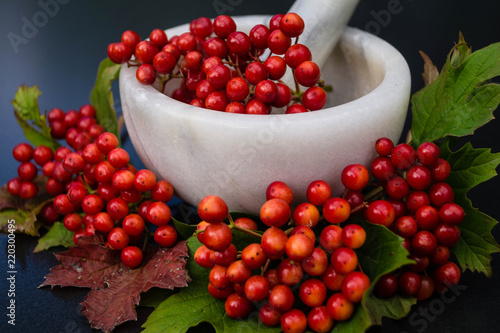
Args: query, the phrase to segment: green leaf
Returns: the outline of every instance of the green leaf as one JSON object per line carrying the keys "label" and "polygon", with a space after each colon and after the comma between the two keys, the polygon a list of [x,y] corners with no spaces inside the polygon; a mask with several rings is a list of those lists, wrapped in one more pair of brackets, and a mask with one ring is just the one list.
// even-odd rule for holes
{"label": "green leaf", "polygon": [[174,226],[176,230],[184,239],[188,239],[196,230],[196,225],[193,225],[187,224],[176,219],[172,217],[172,221]]}
{"label": "green leaf", "polygon": [[113,63],[108,57],[100,63],[95,83],[90,95],[90,102],[96,109],[96,117],[99,123],[108,131],[116,135],[117,138],[120,138],[119,133],[118,122],[116,112],[114,106],[114,99],[111,90],[112,82],[118,78],[121,66],[121,65]]}
{"label": "green leaf", "polygon": [[369,223],[362,220],[359,224],[364,228],[367,234],[367,238],[365,244],[360,248],[356,250],[359,262],[364,272],[372,281],[371,286],[364,296],[361,304],[349,320],[337,323],[334,327],[333,332],[363,332],[370,327],[374,325],[381,325],[382,321],[382,317],[388,317],[394,319],[399,319],[405,317],[409,312],[412,305],[416,303],[416,298],[408,298],[397,295],[387,299],[382,299],[375,296],[372,291],[376,283],[381,276],[396,270],[404,265],[413,263],[415,262],[408,258],[409,253],[402,245],[403,239],[391,232],[385,227]]}
{"label": "green leaf", "polygon": [[39,86],[28,87],[25,85],[21,85],[18,89],[12,102],[17,115],[24,120],[34,121],[38,122],[40,117],[40,112],[38,104],[38,98],[41,94],[41,92],[38,87]]}
{"label": "green leaf", "polygon": [[478,128],[493,119],[493,112],[498,106],[500,102],[500,84],[485,82],[500,75],[500,43],[493,44],[472,53],[461,36],[461,40],[453,49],[439,75],[432,83],[413,95],[411,100],[413,117],[411,131],[414,143],[417,146],[426,141],[435,141],[450,135],[459,137],[472,134]]}
{"label": "green leaf", "polygon": [[169,297],[174,294],[180,290],[175,289],[173,290],[157,288],[152,288],[149,290],[141,294],[141,299],[139,305],[140,306],[156,308],[164,301]]}
{"label": "green leaf", "polygon": [[34,253],[40,252],[56,246],[62,246],[67,248],[74,245],[73,235],[74,233],[66,229],[63,223],[59,222],[55,222],[47,233],[43,237],[39,238],[38,242],[33,252]]}
{"label": "green leaf", "polygon": [[465,212],[465,219],[459,226],[461,233],[461,238],[457,244],[453,249],[462,270],[470,269],[472,271],[477,271],[483,273],[488,277],[492,277],[492,271],[490,263],[492,253],[500,252],[500,246],[493,237],[491,233],[492,228],[498,223],[494,219],[474,208],[467,196],[469,190],[490,179],[496,175],[496,169],[500,162],[500,153],[492,154],[490,149],[474,149],[470,143],[465,144],[462,148],[454,152],[451,151],[447,143],[441,147],[441,156],[446,159],[450,164],[452,171],[447,181],[450,186],[454,189],[455,198],[455,202],[461,206]]}
{"label": "green leaf", "polygon": [[50,128],[46,122],[45,116],[40,113],[38,102],[38,98],[41,94],[41,92],[36,85],[32,87],[28,87],[22,84],[18,89],[12,102],[14,109],[14,113],[18,122],[24,133],[26,138],[35,146],[45,145],[55,150],[61,145],[50,136]]}

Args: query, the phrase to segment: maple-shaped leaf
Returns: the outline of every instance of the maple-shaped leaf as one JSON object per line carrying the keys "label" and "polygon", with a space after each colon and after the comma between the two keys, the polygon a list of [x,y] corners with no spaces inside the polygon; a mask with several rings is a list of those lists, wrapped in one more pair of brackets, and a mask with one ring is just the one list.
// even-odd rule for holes
{"label": "maple-shaped leaf", "polygon": [[478,128],[493,119],[493,112],[498,106],[500,102],[500,85],[489,81],[500,75],[500,43],[495,43],[474,52],[473,53],[461,34],[460,39],[450,53],[446,62],[438,76],[434,78],[432,82],[412,96],[411,101],[413,114],[411,132],[414,145],[418,146],[424,141],[435,141],[450,136],[460,137],[472,134]]}
{"label": "maple-shaped leaf", "polygon": [[496,169],[500,163],[500,153],[491,153],[490,149],[480,148],[475,150],[469,142],[456,151],[451,151],[447,140],[441,147],[441,155],[450,163],[452,171],[446,182],[453,187],[456,202],[465,210],[465,217],[463,222],[459,226],[461,233],[461,237],[459,241],[453,249],[462,270],[468,269],[482,273],[489,277],[493,274],[490,263],[491,259],[491,254],[500,252],[500,246],[491,234],[491,230],[497,225],[497,221],[485,214],[474,208],[471,201],[467,197],[468,192],[473,188],[497,175]]}
{"label": "maple-shaped leaf", "polygon": [[86,287],[92,289],[82,303],[82,312],[88,319],[92,327],[107,332],[111,331],[118,325],[129,320],[137,320],[135,306],[139,304],[141,293],[146,292],[152,288],[158,288],[171,290],[175,288],[186,287],[190,279],[186,268],[187,246],[185,241],[179,242],[171,249],[157,248],[149,248],[144,256],[143,265],[135,269],[128,268],[120,261],[120,251],[113,250],[102,245],[102,239],[96,236],[79,238],[79,244],[64,252],[54,254],[61,264],[51,269],[44,282],[39,286],[67,286]]}
{"label": "maple-shaped leaf", "polygon": [[71,247],[66,251],[54,254],[60,264],[50,269],[50,273],[45,278],[46,280],[38,287],[51,286],[58,286],[65,287],[69,286],[93,288],[97,288],[104,287],[107,280],[116,272],[127,268],[121,265],[120,252],[111,249],[102,245],[102,241],[98,236],[80,237],[78,246]]}
{"label": "maple-shaped leaf", "polygon": [[125,269],[124,265],[106,281],[106,288],[92,289],[82,304],[82,312],[88,319],[92,328],[99,329],[105,332],[110,332],[118,325],[129,320],[137,320],[137,314],[135,308],[140,302],[140,294],[154,287],[171,290],[181,287],[186,287],[190,279],[185,268],[187,253],[186,241],[182,241],[171,249],[159,249],[149,254],[145,264],[140,269]]}

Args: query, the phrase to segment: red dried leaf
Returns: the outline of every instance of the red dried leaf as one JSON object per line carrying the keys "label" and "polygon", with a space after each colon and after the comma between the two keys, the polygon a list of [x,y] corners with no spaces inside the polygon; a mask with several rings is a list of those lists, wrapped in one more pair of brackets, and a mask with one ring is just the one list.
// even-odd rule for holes
{"label": "red dried leaf", "polygon": [[127,269],[121,263],[119,252],[103,246],[100,238],[95,236],[80,238],[78,246],[75,246],[66,251],[54,254],[61,264],[53,267],[45,278],[46,280],[38,287],[49,286],[59,286],[63,287],[70,286],[96,288],[104,287],[107,280],[115,273],[121,269]]}
{"label": "red dried leaf", "polygon": [[121,268],[106,281],[106,288],[93,289],[81,304],[83,313],[91,323],[91,327],[107,332],[111,331],[118,325],[129,320],[137,320],[137,314],[134,307],[139,304],[140,294],[154,287],[166,289],[173,289],[177,287],[186,287],[190,279],[185,268],[187,255],[188,256],[186,243],[184,240],[171,249],[160,249],[148,254],[145,259],[146,263],[139,269],[128,269],[120,263]]}

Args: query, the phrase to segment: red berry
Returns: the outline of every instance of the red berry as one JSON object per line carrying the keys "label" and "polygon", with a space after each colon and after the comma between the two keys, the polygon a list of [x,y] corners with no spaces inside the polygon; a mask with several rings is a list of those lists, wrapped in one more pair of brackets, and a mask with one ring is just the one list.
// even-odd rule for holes
{"label": "red berry", "polygon": [[369,173],[366,167],[360,164],[353,164],[346,166],[343,170],[341,174],[341,180],[343,184],[347,189],[351,190],[360,191],[367,185],[369,178]]}
{"label": "red berry", "polygon": [[127,45],[127,46],[133,50],[134,50],[136,46],[141,40],[140,36],[134,31],[128,30],[124,32],[123,31],[121,38],[121,42],[122,42]]}
{"label": "red berry", "polygon": [[353,249],[345,247],[340,247],[335,249],[332,254],[330,258],[331,263],[334,268],[338,273],[343,274],[347,274],[354,271],[358,265],[358,261],[357,256]]}
{"label": "red berry", "polygon": [[134,246],[128,246],[121,250],[121,260],[123,264],[130,268],[134,268],[140,265],[142,261],[143,257],[143,253],[142,252],[138,247]]}
{"label": "red berry", "polygon": [[389,138],[383,137],[377,140],[375,144],[375,148],[377,153],[381,156],[388,156],[392,153],[391,152],[394,147],[394,143]]}
{"label": "red berry", "polygon": [[366,209],[366,216],[369,222],[376,224],[380,224],[387,227],[391,225],[395,219],[395,211],[391,203],[385,200],[377,200],[369,204],[369,205]]}
{"label": "red berry", "polygon": [[271,56],[264,61],[264,65],[268,74],[270,80],[278,80],[282,78],[285,73],[287,68],[287,64],[283,58],[279,56]]}
{"label": "red berry", "polygon": [[236,24],[232,18],[226,15],[219,15],[214,19],[213,26],[213,30],[216,35],[221,38],[227,38],[230,34],[236,30]]}
{"label": "red berry", "polygon": [[388,273],[380,277],[380,278],[377,282],[374,289],[374,292],[377,297],[384,298],[389,298],[395,295],[398,289],[398,279],[396,275],[392,273]]}
{"label": "red berry", "polygon": [[150,191],[154,189],[156,185],[156,178],[155,174],[151,171],[146,169],[140,169],[142,170],[137,171],[135,175],[134,176],[134,185],[135,189],[139,191],[144,192]]}
{"label": "red berry", "polygon": [[66,229],[70,231],[77,231],[81,229],[82,229],[83,223],[83,218],[77,213],[71,213],[67,215],[66,215],[63,221],[63,223]]}
{"label": "red berry", "polygon": [[360,302],[366,291],[370,286],[370,282],[369,278],[365,274],[361,272],[356,271],[350,273],[346,275],[342,283],[341,288],[342,292],[350,302],[356,303]]}
{"label": "red berry", "polygon": [[168,74],[172,72],[176,65],[177,61],[175,57],[172,52],[161,51],[154,56],[153,61],[153,67],[156,72],[162,74]]}
{"label": "red berry", "polygon": [[402,170],[406,170],[410,168],[414,164],[416,160],[416,153],[413,147],[405,143],[401,143],[394,148],[391,153],[391,161],[394,166],[395,167]]}
{"label": "red berry", "polygon": [[108,213],[104,212],[100,212],[96,214],[95,214],[94,218],[93,225],[95,229],[96,230],[103,233],[106,233],[110,231],[114,228],[114,222],[111,218]]}
{"label": "red berry", "polygon": [[34,179],[37,174],[37,169],[34,163],[30,162],[31,161],[27,161],[22,163],[21,163],[18,168],[18,175],[20,179],[26,181],[30,181]]}
{"label": "red berry", "polygon": [[196,19],[195,19],[190,22],[190,31],[197,36],[203,38],[209,37],[212,33],[213,32],[213,28],[212,23],[210,19],[206,17],[200,17]]}
{"label": "red berry", "polygon": [[341,235],[342,243],[346,246],[352,249],[356,249],[360,247],[365,243],[366,237],[366,231],[360,226],[355,224],[351,224],[343,227]]}
{"label": "red berry", "polygon": [[280,23],[280,28],[283,32],[285,34],[290,37],[297,37],[302,34],[305,25],[303,20],[298,14],[294,13],[287,13],[281,18]]}
{"label": "red berry", "polygon": [[445,203],[439,210],[439,217],[442,222],[453,224],[459,224],[462,222],[465,217],[465,213],[462,207],[457,204],[453,203]]}
{"label": "red berry", "polygon": [[350,205],[345,199],[338,197],[334,197],[327,200],[323,206],[323,214],[325,219],[330,223],[341,223],[345,221],[349,218],[351,211]]}
{"label": "red berry", "polygon": [[267,299],[270,289],[270,285],[268,279],[263,276],[259,275],[254,275],[249,278],[245,283],[244,288],[244,293],[246,298],[251,302],[261,302]]}
{"label": "red berry", "polygon": [[109,246],[113,249],[117,250],[121,250],[128,246],[130,239],[128,234],[124,232],[124,230],[120,227],[114,227],[108,234],[107,239]]}
{"label": "red berry", "polygon": [[424,142],[417,148],[416,155],[419,161],[422,165],[429,166],[429,167],[435,164],[439,158],[440,154],[440,150],[438,146],[435,144],[431,142]]}
{"label": "red berry", "polygon": [[29,161],[32,157],[33,151],[33,147],[27,143],[20,143],[14,147],[12,154],[15,159],[20,162],[24,162]]}
{"label": "red berry", "polygon": [[161,226],[157,228],[154,234],[154,240],[162,247],[171,247],[176,244],[177,238],[177,233],[174,227],[170,225],[164,225],[166,226]]}
{"label": "red berry", "polygon": [[420,288],[421,284],[421,279],[419,274],[414,272],[406,271],[399,275],[398,281],[398,285],[400,292],[404,295],[408,296],[412,296],[416,294]]}
{"label": "red berry", "polygon": [[221,222],[219,223],[212,223],[205,228],[203,238],[205,246],[214,251],[223,251],[228,248],[232,241],[232,233],[230,229],[227,224]]}
{"label": "red berry", "polygon": [[309,110],[314,111],[322,109],[326,104],[327,100],[327,96],[326,92],[322,87],[314,86],[307,89],[304,93],[301,100],[302,104]]}
{"label": "red berry", "polygon": [[303,86],[307,87],[311,87],[315,85],[318,81],[320,77],[320,70],[317,64],[311,61],[305,61],[298,65],[294,72],[295,77],[298,83]]}
{"label": "red berry", "polygon": [[154,202],[149,205],[147,212],[148,221],[157,226],[162,226],[166,225],[170,222],[171,216],[171,211],[168,205],[163,202]]}
{"label": "red berry", "polygon": [[274,287],[271,290],[268,297],[269,304],[274,308],[282,313],[289,311],[292,307],[295,299],[294,295],[292,291],[288,286],[282,284]]}
{"label": "red berry", "polygon": [[231,318],[235,319],[239,319],[247,317],[253,309],[253,305],[248,299],[241,295],[236,293],[233,293],[226,299],[225,304],[225,310],[227,315]]}
{"label": "red berry", "polygon": [[131,236],[137,236],[142,234],[145,228],[145,222],[143,218],[139,215],[137,214],[129,214],[123,218],[122,225],[122,227],[125,232],[126,233]]}
{"label": "red berry", "polygon": [[156,45],[158,49],[162,49],[168,42],[168,39],[166,34],[163,30],[159,29],[156,29],[152,30],[149,36],[149,40]]}
{"label": "red berry", "polygon": [[82,201],[82,209],[85,213],[90,215],[94,215],[102,211],[103,207],[104,207],[104,203],[101,197],[97,195],[93,194],[87,194]]}
{"label": "red berry", "polygon": [[126,62],[130,60],[133,53],[133,49],[132,49],[126,44],[122,42],[117,42],[119,43],[112,43],[108,45],[107,52],[109,59],[115,63],[120,64],[126,63]]}
{"label": "red berry", "polygon": [[307,323],[310,328],[315,332],[330,332],[334,324],[334,320],[329,316],[326,306],[321,306],[310,309],[307,315]]}
{"label": "red berry", "polygon": [[38,146],[34,149],[32,154],[33,158],[34,161],[37,165],[42,166],[46,163],[52,160],[54,155],[52,149],[46,146],[42,145]]}
{"label": "red berry", "polygon": [[425,190],[430,186],[432,179],[431,175],[431,171],[426,167],[422,165],[416,164],[408,169],[406,173],[406,180],[411,187],[417,190]]}
{"label": "red berry", "polygon": [[156,72],[152,64],[143,64],[141,65],[140,65],[136,72],[136,77],[139,82],[144,85],[152,85],[156,78]]}
{"label": "red berry", "polygon": [[286,242],[288,238],[284,231],[276,227],[271,227],[266,230],[262,235],[261,244],[263,250],[267,257],[273,260],[281,258],[285,254],[285,250]]}
{"label": "red berry", "polygon": [[432,177],[433,182],[442,182],[446,180],[449,176],[451,172],[451,167],[449,163],[446,160],[439,158],[434,165],[430,166],[431,173]]}
{"label": "red berry", "polygon": [[228,207],[224,200],[218,196],[212,195],[208,195],[201,200],[198,205],[198,214],[202,220],[211,223],[215,223],[224,221],[228,214]]}
{"label": "red berry", "polygon": [[227,45],[229,49],[230,53],[237,55],[245,55],[250,50],[252,43],[250,38],[247,34],[240,31],[235,31],[230,34],[227,38]]}
{"label": "red berry", "polygon": [[113,134],[109,132],[105,132],[98,137],[95,142],[97,146],[97,147],[101,153],[106,155],[113,149],[117,147],[118,147],[118,141],[117,137]]}
{"label": "red berry", "polygon": [[286,51],[285,55],[285,59],[286,63],[290,68],[294,69],[303,62],[312,60],[312,56],[310,51],[308,47],[302,44],[294,44]]}
{"label": "red berry", "polygon": [[267,48],[267,39],[270,33],[270,29],[264,25],[263,24],[259,24],[257,25],[256,25],[250,30],[249,37],[251,39],[252,45],[254,48],[259,49],[263,49]]}
{"label": "red berry", "polygon": [[272,53],[279,55],[281,55],[285,54],[287,49],[291,46],[291,38],[285,34],[279,29],[276,29],[271,31],[268,37],[267,44]]}
{"label": "red berry", "polygon": [[287,223],[291,215],[291,210],[289,204],[285,201],[281,199],[277,198],[273,198],[266,201],[262,206],[260,210],[260,217],[263,223],[268,226],[275,227],[280,227]]}
{"label": "red berry", "polygon": [[352,315],[354,311],[354,307],[353,303],[348,300],[342,293],[338,292],[330,296],[327,301],[326,306],[328,313],[334,321],[336,320],[340,321],[349,319]]}
{"label": "red berry", "polygon": [[306,191],[307,200],[314,205],[319,206],[323,205],[331,196],[332,193],[331,188],[325,181],[321,180],[317,180],[310,183]]}
{"label": "red berry", "polygon": [[158,52],[159,51],[158,46],[154,43],[150,41],[143,40],[136,45],[135,51],[134,53],[137,60],[142,64],[152,64],[153,62],[154,57]]}

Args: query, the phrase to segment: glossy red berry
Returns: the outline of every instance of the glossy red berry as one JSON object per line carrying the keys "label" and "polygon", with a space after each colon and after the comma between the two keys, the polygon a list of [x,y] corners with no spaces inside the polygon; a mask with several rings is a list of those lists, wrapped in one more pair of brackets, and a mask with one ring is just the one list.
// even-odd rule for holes
{"label": "glossy red berry", "polygon": [[297,37],[302,34],[303,30],[304,30],[305,24],[302,18],[298,14],[294,13],[287,13],[281,18],[279,26],[283,33],[290,37]]}
{"label": "glossy red berry", "polygon": [[121,260],[123,264],[130,268],[134,268],[140,265],[142,261],[143,257],[143,253],[142,252],[138,247],[134,246],[128,246],[121,250]]}
{"label": "glossy red berry", "polygon": [[225,220],[228,214],[228,207],[224,200],[218,196],[212,195],[208,195],[201,200],[198,205],[198,214],[202,220],[211,223],[216,223],[221,222]]}

